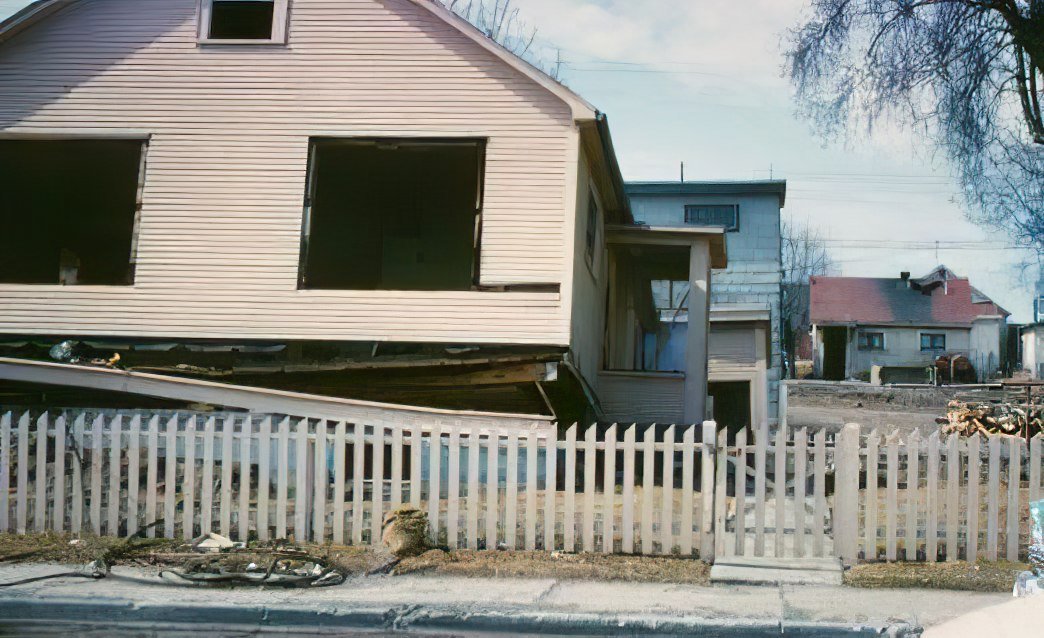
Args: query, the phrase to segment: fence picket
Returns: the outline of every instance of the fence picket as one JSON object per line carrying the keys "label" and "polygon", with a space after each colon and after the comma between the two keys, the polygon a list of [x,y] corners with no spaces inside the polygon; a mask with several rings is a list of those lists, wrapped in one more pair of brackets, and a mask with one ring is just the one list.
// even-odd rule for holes
{"label": "fence picket", "polygon": [[345,505],[346,477],[346,422],[339,421],[335,424],[334,443],[334,471],[332,537],[334,544],[344,544]]}
{"label": "fence picket", "polygon": [[[317,543],[324,543],[326,539],[326,503],[329,484],[327,456],[328,440],[328,426],[326,420],[320,420],[316,426],[313,452],[314,464],[312,510],[313,517],[311,538]],[[371,543],[379,544],[380,517],[379,512],[374,517],[378,519],[377,528],[377,533],[371,536]],[[379,498],[381,494],[379,488],[375,492],[374,507],[379,509]],[[260,492],[260,480],[258,489]]]}
{"label": "fence picket", "polygon": [[574,423],[566,432],[566,441],[565,456],[566,464],[564,477],[565,481],[563,535],[564,551],[569,552],[575,551],[575,522],[576,454],[577,424]]}
{"label": "fence picket", "polygon": [[702,424],[701,445],[701,483],[700,558],[705,561],[709,561],[713,556],[715,545],[715,533],[713,515],[714,511],[713,490],[715,471],[714,461],[715,457],[716,433],[716,423],[712,421],[706,421]]}
{"label": "fence picket", "polygon": [[715,467],[716,471],[713,493],[714,507],[714,517],[715,555],[723,555],[726,550],[727,483],[727,447],[728,433],[726,428],[721,428],[717,433],[715,449],[716,463]]}
{"label": "fence picket", "polygon": [[1031,439],[1029,450],[1029,499],[1031,503],[1041,499],[1041,445],[1044,435],[1038,434]]}
{"label": "fence picket", "polygon": [[[440,513],[441,491],[440,481],[441,477],[441,428],[436,424],[432,429],[429,441],[429,479],[428,512],[430,530],[434,541],[439,543],[440,527]],[[362,499],[360,481],[360,504]],[[361,474],[361,466],[357,471]]]}
{"label": "fence picket", "polygon": [[[16,493],[16,530],[18,534],[25,534],[27,530],[28,470],[29,434],[30,414],[26,412],[19,418],[18,431]],[[100,497],[96,495],[96,483],[92,483],[92,502],[97,501],[100,509]],[[97,454],[92,454],[92,462]],[[92,438],[92,447],[95,442]],[[98,473],[100,478],[100,467]]]}
{"label": "fence picket", "polygon": [[202,535],[207,535],[212,531],[213,503],[214,437],[216,425],[214,417],[210,417],[205,421],[203,440],[203,461],[201,485],[200,514],[200,531]]}
{"label": "fence picket", "polygon": [[825,517],[827,509],[825,484],[826,478],[826,431],[821,428],[814,434],[814,463],[813,467],[814,483],[814,505],[812,529],[813,537],[813,555],[822,558],[825,554]]}
{"label": "fence picket", "polygon": [[258,540],[263,541],[269,540],[269,504],[271,485],[271,453],[272,421],[271,417],[266,417],[262,420],[259,434],[258,453],[257,519],[256,526]]}
{"label": "fence picket", "polygon": [[1021,463],[1020,459],[1022,444],[1021,438],[1013,437],[1008,438],[1009,446],[1008,506],[1007,510],[1006,557],[1008,561],[1015,562],[1019,560],[1019,535],[1020,501]]}
{"label": "fence picket", "polygon": [[393,428],[389,431],[391,438],[390,499],[389,504],[389,508],[399,508],[403,503],[403,430],[400,428]]}
{"label": "fence picket", "polygon": [[422,478],[423,452],[422,433],[420,425],[418,423],[411,432],[410,457],[410,505],[419,510],[422,504]]}
{"label": "fence picket", "polygon": [[661,535],[661,553],[667,555],[671,553],[674,545],[673,538],[674,460],[676,446],[675,431],[675,425],[671,425],[664,433],[662,464],[661,517],[660,527]]}
{"label": "fence picket", "polygon": [[118,415],[112,418],[110,429],[109,466],[109,492],[106,531],[108,535],[118,535],[119,522],[121,487],[122,417]]}
{"label": "fence picket", "polygon": [[[689,426],[684,430],[682,445],[682,484],[681,488],[680,537],[680,552],[682,556],[691,556],[693,552],[694,526],[695,522],[694,511],[694,482],[695,426]],[[633,478],[633,465],[631,472]],[[625,508],[627,503],[625,495]],[[633,552],[633,541],[631,550]],[[625,547],[624,551],[629,552]]]}
{"label": "fence picket", "polygon": [[[156,534],[157,509],[158,458],[160,421],[158,416],[154,416],[149,420],[147,441],[148,445],[146,479],[145,523],[148,525],[147,538],[154,538]],[[82,413],[77,420],[77,448],[83,451],[82,436],[84,421]],[[81,530],[81,521],[77,520],[74,525],[74,529],[78,534]],[[74,474],[74,481],[80,478],[79,463]],[[74,509],[74,518],[79,511]],[[82,489],[76,490],[82,495]],[[82,497],[78,496],[78,504]]]}
{"label": "fence picket", "polygon": [[786,423],[780,423],[777,429],[775,449],[774,487],[775,521],[775,556],[780,557],[784,555],[785,526],[786,492],[787,446],[786,444],[787,428]]}
{"label": "fence picket", "polygon": [[907,562],[917,560],[918,536],[919,523],[918,519],[919,491],[919,473],[920,439],[918,431],[914,430],[909,436],[907,442],[907,467],[906,512],[904,534],[904,557]]}
{"label": "fence picket", "polygon": [[584,447],[584,504],[582,536],[582,547],[583,551],[591,552],[595,550],[594,544],[596,472],[597,461],[596,450],[597,428],[593,425],[586,429]]}
{"label": "fence picket", "polygon": [[300,419],[295,432],[295,479],[294,504],[294,522],[293,535],[296,541],[304,542],[308,541],[308,512],[307,503],[309,490],[308,481],[308,467],[309,463],[308,446],[309,423],[307,419]]}
{"label": "fence picket", "polygon": [[507,438],[507,459],[505,469],[506,473],[505,496],[504,540],[508,550],[515,550],[517,541],[517,506],[518,460],[518,438],[516,432],[509,432]]}
{"label": "fence picket", "polygon": [[[52,529],[56,532],[64,532],[65,512],[65,479],[66,439],[66,420],[64,415],[58,415],[55,420],[54,481],[53,485],[54,503],[52,519]],[[135,516],[128,516],[128,530],[130,534],[131,519],[136,521],[136,502],[137,476],[135,467],[133,486],[135,490],[135,509],[128,512],[134,512]],[[132,460],[137,460],[137,449]],[[132,484],[128,482],[129,489]]]}
{"label": "fence picket", "polygon": [[633,424],[625,431],[624,438],[623,453],[622,518],[621,522],[622,552],[626,554],[634,553],[635,511],[634,503],[635,491],[635,457],[637,424]]}
{"label": "fence picket", "polygon": [[613,553],[615,545],[615,501],[617,424],[613,424],[607,430],[605,436],[605,451],[603,467],[603,544],[602,551],[606,553]]}
{"label": "fence picket", "polygon": [[468,548],[474,550],[479,549],[479,533],[478,533],[480,502],[480,464],[481,448],[478,430],[473,430],[469,433],[467,453],[468,458],[467,471],[467,516],[466,539]]}
{"label": "fence picket", "polygon": [[[165,466],[164,489],[164,534],[166,538],[173,539],[175,531],[175,509],[177,450],[178,416],[174,415],[168,420],[166,428],[164,468]],[[100,424],[96,420],[95,427],[95,444],[100,443]],[[94,504],[92,500],[92,519],[96,520],[94,509]],[[92,484],[92,499],[94,489],[96,484]],[[98,476],[100,481],[100,464],[98,470]],[[98,505],[100,515],[100,499]]]}
{"label": "fence picket", "polygon": [[879,436],[876,429],[873,429],[867,438],[866,449],[866,471],[865,508],[864,555],[867,560],[874,560],[878,557],[877,548],[877,535],[878,527],[877,523],[878,505],[878,482],[879,474],[878,467],[879,461],[878,452]]}
{"label": "fence picket", "polygon": [[653,550],[653,515],[654,491],[654,464],[655,442],[655,425],[646,428],[643,439],[643,474],[641,500],[641,515],[640,532],[641,550],[643,554],[651,554]]}
{"label": "fence picket", "polygon": [[221,486],[220,501],[220,534],[227,537],[231,537],[231,524],[234,452],[233,431],[235,422],[233,416],[229,415],[224,420],[222,426]]}
{"label": "fence picket", "polygon": [[[48,503],[47,496],[47,459],[49,420],[49,415],[45,412],[37,419],[36,428],[36,451],[35,496],[33,504],[34,516],[34,528],[36,532],[43,532],[46,528]],[[117,481],[117,490],[120,485]]]}
{"label": "fence picket", "polygon": [[[384,515],[384,486],[385,428],[383,424],[378,422],[373,427],[373,441],[371,467],[372,471],[371,492],[371,524],[370,543],[379,546]],[[325,486],[326,477],[325,454],[325,424],[321,424],[323,431],[323,467],[321,472]],[[317,525],[315,533],[317,539],[324,539],[324,530]],[[317,504],[317,512],[324,513],[321,509]],[[450,499],[455,500],[451,494]],[[320,473],[317,468],[317,475]]]}
{"label": "fence picket", "polygon": [[[0,533],[7,533],[10,528],[9,514],[10,508],[10,491],[9,487],[10,475],[11,421],[12,412],[4,412],[0,418]],[[76,505],[75,495],[79,486],[74,483],[73,491],[74,495],[74,512]]]}
{"label": "fence picket", "polygon": [[767,423],[763,423],[758,426],[758,430],[755,440],[755,483],[754,487],[755,507],[755,534],[754,555],[758,557],[765,556],[765,516],[767,447],[768,431]]}
{"label": "fence picket", "polygon": [[806,557],[806,497],[808,453],[807,446],[807,428],[803,427],[795,432],[794,459],[794,484],[795,556],[800,557]]}
{"label": "fence picket", "polygon": [[947,485],[945,494],[946,498],[945,504],[946,514],[946,562],[953,562],[957,560],[957,555],[959,507],[960,473],[961,466],[958,437],[958,433],[952,433],[947,441]]}
{"label": "fence picket", "polygon": [[926,558],[927,562],[936,562],[938,558],[938,505],[939,501],[938,494],[938,486],[940,455],[940,435],[938,431],[934,431],[930,436],[928,442],[926,506],[926,539],[925,544]]}
{"label": "fence picket", "polygon": [[975,563],[978,557],[979,494],[980,472],[980,434],[977,432],[968,439],[968,463],[967,498],[966,509],[967,513],[966,538],[966,560],[970,563]]}
{"label": "fence picket", "polygon": [[556,547],[557,474],[557,465],[558,447],[556,434],[553,433],[546,438],[545,480],[544,551],[554,551]]}
{"label": "fence picket", "polygon": [[886,561],[893,562],[897,559],[898,493],[899,453],[899,437],[898,432],[893,432],[887,441],[886,460]]}
{"label": "fence picket", "polygon": [[989,457],[988,473],[987,524],[986,559],[992,561],[996,561],[998,556],[998,523],[999,507],[1000,441],[999,437],[988,437]]}
{"label": "fence picket", "polygon": [[538,496],[537,492],[538,484],[537,480],[538,464],[538,441],[535,433],[530,432],[527,437],[526,455],[527,459],[526,492],[526,501],[525,550],[532,551],[536,549],[537,522],[538,518],[537,508]]}
{"label": "fence picket", "polygon": [[196,476],[195,464],[196,442],[196,417],[189,417],[184,434],[185,458],[183,476],[183,538],[188,541],[195,537],[194,524],[195,492],[195,482]]}
{"label": "fence picket", "polygon": [[494,429],[490,432],[487,442],[486,504],[486,548],[492,550],[498,549],[499,502],[499,467],[500,438],[499,433]]}
{"label": "fence picket", "polygon": [[[366,426],[361,423],[354,423],[353,427],[352,498],[352,544],[361,545],[363,538],[363,528],[365,495],[364,491],[365,437]],[[429,518],[433,530],[437,531],[437,519],[429,510]],[[433,442],[437,440],[437,434],[433,433],[432,438]],[[437,478],[433,484],[437,486]]]}
{"label": "fence picket", "polygon": [[[238,504],[237,527],[239,541],[246,542],[249,538],[250,516],[251,476],[252,472],[251,449],[252,416],[248,416],[243,419],[240,431],[240,454],[238,490]],[[302,536],[302,540],[306,539]]]}
{"label": "fence picket", "polygon": [[460,444],[459,429],[455,427],[451,430],[448,442],[448,483],[447,506],[447,543],[451,550],[459,548],[459,505],[460,483]]}
{"label": "fence picket", "polygon": [[280,421],[278,439],[278,467],[276,499],[276,538],[287,538],[288,495],[289,485],[289,457],[290,423],[289,416]]}

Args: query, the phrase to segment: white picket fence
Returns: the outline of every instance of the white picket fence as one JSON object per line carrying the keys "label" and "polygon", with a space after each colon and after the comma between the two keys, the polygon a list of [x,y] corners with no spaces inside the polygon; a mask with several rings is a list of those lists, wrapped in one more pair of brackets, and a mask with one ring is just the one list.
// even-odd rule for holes
{"label": "white picket fence", "polygon": [[148,534],[189,539],[212,530],[240,540],[285,538],[342,544],[368,544],[379,540],[384,514],[406,503],[429,513],[434,541],[452,547],[529,549],[701,556],[821,556],[921,560],[969,558],[1025,555],[1028,503],[1041,495],[1041,441],[956,439],[861,436],[858,426],[848,426],[835,438],[822,431],[757,428],[729,434],[712,422],[686,427],[570,427],[559,441],[543,432],[414,423],[375,425],[228,413],[90,412],[81,410],[39,414],[0,414],[0,531],[67,531],[126,536],[161,520]]}

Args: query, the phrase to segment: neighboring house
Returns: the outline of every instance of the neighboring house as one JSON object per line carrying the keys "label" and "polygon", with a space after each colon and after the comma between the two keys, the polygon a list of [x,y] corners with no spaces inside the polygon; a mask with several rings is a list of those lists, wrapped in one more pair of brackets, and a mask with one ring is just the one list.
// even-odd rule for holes
{"label": "neighboring house", "polygon": [[811,312],[816,375],[829,380],[840,380],[869,375],[872,367],[923,369],[942,355],[968,357],[981,381],[993,375],[1003,366],[1008,312],[971,285],[968,279],[959,277],[944,266],[940,266],[924,277],[913,280],[907,272],[899,278],[813,277],[810,283]]}
{"label": "neighboring house", "polygon": [[[729,259],[727,268],[715,270],[712,276],[709,379],[715,418],[732,426],[776,421],[781,363],[780,327],[781,265],[780,211],[785,202],[786,181],[740,181],[734,182],[639,182],[626,184],[635,220],[659,227],[724,228]],[[667,373],[686,370],[681,359],[690,318],[689,286],[684,281],[657,280],[653,295],[660,315],[660,327],[645,334],[646,347],[643,365],[648,369]]]}
{"label": "neighboring house", "polygon": [[1044,324],[1035,323],[1022,328],[1021,333],[1022,368],[1031,373],[1032,378],[1036,380],[1044,379]]}
{"label": "neighboring house", "polygon": [[[722,228],[634,225],[604,116],[573,92],[497,45],[443,6],[428,0],[43,0],[0,25],[0,186],[5,194],[0,253],[0,350],[16,354],[69,338],[81,339],[93,352],[120,351],[126,366],[280,389],[460,409],[531,413],[567,418],[574,414],[630,421],[697,422],[705,416],[709,270],[726,266]],[[653,278],[692,282],[684,374],[667,380],[642,373],[642,325],[654,330]],[[580,390],[548,388],[568,376]],[[578,393],[587,410],[558,409],[573,404]]]}

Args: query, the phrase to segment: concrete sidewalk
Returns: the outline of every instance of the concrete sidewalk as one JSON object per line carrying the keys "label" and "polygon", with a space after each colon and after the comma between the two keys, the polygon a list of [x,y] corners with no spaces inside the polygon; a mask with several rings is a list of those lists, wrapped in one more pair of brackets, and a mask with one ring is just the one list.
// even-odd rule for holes
{"label": "concrete sidewalk", "polygon": [[[50,580],[0,589],[0,627],[17,627],[20,622],[157,623],[183,622],[267,628],[313,626],[422,631],[440,630],[590,635],[645,633],[719,635],[834,635],[859,626],[864,635],[918,635],[919,627],[937,625],[956,616],[1009,601],[1011,595],[921,590],[870,590],[839,587],[789,586],[772,587],[663,585],[615,582],[427,577],[422,576],[357,578],[337,587],[302,590],[242,588],[232,589],[201,588],[158,577],[157,572],[118,566],[110,577],[97,581],[74,579]],[[0,565],[0,583],[69,570],[55,565]]]}

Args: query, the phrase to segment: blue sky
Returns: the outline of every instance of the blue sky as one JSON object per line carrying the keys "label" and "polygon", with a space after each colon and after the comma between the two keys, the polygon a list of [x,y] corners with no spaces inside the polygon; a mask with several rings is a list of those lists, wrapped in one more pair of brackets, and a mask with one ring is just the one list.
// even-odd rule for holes
{"label": "blue sky", "polygon": [[[897,127],[878,129],[872,137],[825,144],[795,112],[789,84],[781,76],[781,37],[799,20],[807,0],[685,0],[514,0],[528,24],[538,29],[537,45],[548,60],[561,48],[564,81],[608,115],[625,178],[636,180],[678,179],[680,163],[684,161],[687,180],[787,178],[789,192],[784,216],[808,221],[823,231],[840,274],[852,276],[896,276],[903,270],[922,275],[942,261],[1015,314],[1016,321],[1030,321],[1034,271],[1027,276],[1017,267],[1026,254],[1003,249],[1007,238],[967,222],[948,166],[923,135]],[[0,18],[28,4],[23,0],[0,0]]]}

